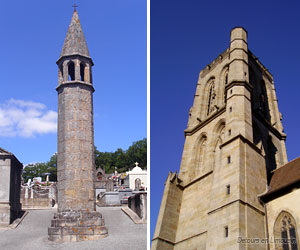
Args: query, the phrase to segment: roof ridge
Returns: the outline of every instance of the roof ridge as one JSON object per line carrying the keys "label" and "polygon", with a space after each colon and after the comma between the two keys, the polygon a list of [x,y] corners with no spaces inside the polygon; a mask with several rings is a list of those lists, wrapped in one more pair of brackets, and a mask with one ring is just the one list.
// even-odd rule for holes
{"label": "roof ridge", "polygon": [[299,159],[300,159],[300,156],[296,157],[298,158],[295,158],[287,163],[283,165],[278,168],[277,168],[271,172],[273,172],[273,173],[287,165]]}

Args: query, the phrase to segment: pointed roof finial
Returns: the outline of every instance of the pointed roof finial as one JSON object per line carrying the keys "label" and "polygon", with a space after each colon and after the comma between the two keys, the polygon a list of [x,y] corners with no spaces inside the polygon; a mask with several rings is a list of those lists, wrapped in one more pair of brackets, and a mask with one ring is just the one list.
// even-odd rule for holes
{"label": "pointed roof finial", "polygon": [[78,7],[78,4],[77,6],[75,2],[74,5],[71,6],[74,8],[74,13],[76,11],[76,7]]}
{"label": "pointed roof finial", "polygon": [[[82,29],[76,9],[75,9],[70,23],[64,43],[61,53],[60,58],[65,56],[78,55],[84,56],[90,58],[89,53],[84,35]],[[75,8],[77,7],[72,6]]]}

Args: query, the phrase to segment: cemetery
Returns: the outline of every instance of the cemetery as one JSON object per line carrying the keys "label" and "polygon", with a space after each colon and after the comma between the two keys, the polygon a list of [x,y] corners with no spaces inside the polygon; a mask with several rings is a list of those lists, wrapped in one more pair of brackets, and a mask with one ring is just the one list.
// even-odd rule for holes
{"label": "cemetery", "polygon": [[[43,249],[51,249],[53,243],[47,239],[47,228],[51,219],[57,211],[57,183],[48,180],[48,176],[33,178],[24,183],[21,176],[22,165],[13,154],[0,148],[0,167],[1,177],[5,177],[5,172],[12,176],[13,179],[4,179],[9,181],[1,181],[0,192],[0,215],[1,220],[0,229],[0,241],[8,246],[8,249],[32,249],[43,243]],[[101,245],[105,245],[105,249],[115,249],[116,245],[129,244],[133,240],[139,243],[130,249],[145,249],[141,246],[146,246],[147,201],[147,183],[136,181],[128,176],[130,172],[124,173],[120,173],[106,174],[102,169],[98,169],[95,174],[95,187],[97,210],[104,215],[109,234],[107,238],[101,240]],[[88,241],[83,244],[91,249],[98,249],[99,245],[98,241]],[[67,243],[69,245],[57,245],[57,249],[73,249],[75,244],[80,243]],[[19,241],[15,243],[14,239],[18,239],[23,240],[23,244],[19,245]],[[137,184],[133,190],[129,188],[133,184]],[[103,172],[101,178],[99,178],[99,172]],[[11,209],[8,208],[8,204],[11,204]],[[10,185],[15,183],[17,179],[17,185]],[[135,167],[139,167],[137,163]],[[2,195],[6,192],[6,196]],[[122,239],[122,243],[118,242]]]}
{"label": "cemetery", "polygon": [[49,181],[49,174],[26,179],[26,184],[22,179],[23,165],[14,154],[0,148],[0,235],[1,249],[19,250],[44,249],[100,249],[122,249],[126,248],[134,250],[146,249],[147,239],[146,231],[147,213],[147,172],[142,170],[137,163],[133,170],[126,173],[105,174],[104,170],[99,167],[96,171],[95,156],[93,112],[93,96],[94,88],[92,78],[92,71],[93,61],[89,53],[76,8],[75,6],[73,14],[61,53],[56,63],[58,68],[58,85],[56,89],[58,97],[57,158],[57,181]]}

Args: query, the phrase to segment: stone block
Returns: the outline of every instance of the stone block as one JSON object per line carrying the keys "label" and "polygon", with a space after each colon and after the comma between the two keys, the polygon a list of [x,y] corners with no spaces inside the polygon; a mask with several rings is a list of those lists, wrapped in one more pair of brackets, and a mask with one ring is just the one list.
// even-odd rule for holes
{"label": "stone block", "polygon": [[108,229],[104,226],[94,226],[93,228],[95,236],[96,235],[104,235],[108,234]]}
{"label": "stone block", "polygon": [[51,235],[61,235],[62,233],[62,227],[49,227],[48,230],[48,234]]}
{"label": "stone block", "polygon": [[[104,221],[102,217],[101,213],[94,211],[73,211],[69,210],[69,211],[60,212],[55,214],[54,218],[51,222],[51,228],[48,229],[49,234],[49,240],[57,241],[58,242],[75,241],[90,240],[97,239],[97,237],[93,237],[93,235],[97,235],[103,237],[107,235],[107,229],[104,225]],[[60,235],[60,237],[55,237],[57,236],[51,237],[50,235]]]}
{"label": "stone block", "polygon": [[68,227],[76,227],[77,225],[77,219],[69,218],[65,220],[65,226]]}
{"label": "stone block", "polygon": [[106,192],[104,198],[105,196],[105,201],[107,205],[118,205],[120,204],[120,200],[118,192]]}
{"label": "stone block", "polygon": [[77,227],[79,235],[93,235],[94,233],[94,231],[93,226],[89,225],[91,226]]}
{"label": "stone block", "polygon": [[76,226],[64,226],[66,227],[62,227],[62,236],[71,235],[77,235],[78,233],[78,227]]}

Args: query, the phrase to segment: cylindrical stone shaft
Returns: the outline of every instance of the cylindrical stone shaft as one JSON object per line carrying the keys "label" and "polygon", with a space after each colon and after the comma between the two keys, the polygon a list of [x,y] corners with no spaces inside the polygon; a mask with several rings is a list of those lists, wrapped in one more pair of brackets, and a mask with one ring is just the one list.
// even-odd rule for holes
{"label": "cylindrical stone shaft", "polygon": [[58,168],[58,211],[73,210],[94,210],[95,206],[95,197],[93,181],[94,179],[94,150],[93,127],[93,102],[92,97],[93,91],[93,87],[86,84],[79,83],[75,81],[60,85],[57,89],[58,93],[58,158],[57,162]]}

